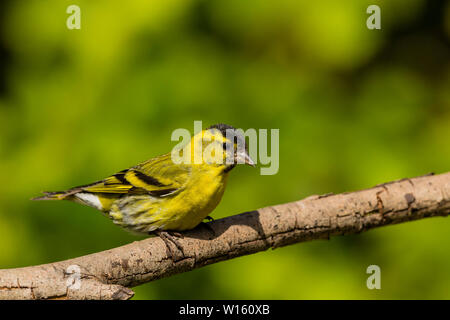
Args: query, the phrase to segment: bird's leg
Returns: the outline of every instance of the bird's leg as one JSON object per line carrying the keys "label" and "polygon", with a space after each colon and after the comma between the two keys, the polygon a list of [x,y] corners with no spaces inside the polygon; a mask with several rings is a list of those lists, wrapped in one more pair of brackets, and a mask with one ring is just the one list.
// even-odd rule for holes
{"label": "bird's leg", "polygon": [[179,238],[183,238],[183,235],[177,232],[175,232],[171,233],[166,231],[157,230],[153,232],[160,237],[164,242],[166,246],[166,251],[168,256],[172,259],[174,259],[174,253],[171,248],[170,246],[170,242],[173,243],[182,254],[183,258],[185,256],[184,251],[181,245],[177,239],[177,237]]}

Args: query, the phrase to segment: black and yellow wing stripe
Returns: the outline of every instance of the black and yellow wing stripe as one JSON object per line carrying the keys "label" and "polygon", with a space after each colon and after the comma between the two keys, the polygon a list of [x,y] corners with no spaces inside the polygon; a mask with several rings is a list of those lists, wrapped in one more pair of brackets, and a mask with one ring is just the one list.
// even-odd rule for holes
{"label": "black and yellow wing stripe", "polygon": [[160,197],[175,193],[183,188],[190,175],[190,167],[181,165],[175,165],[170,158],[170,153],[162,156],[152,159],[134,167],[122,171],[95,184],[83,188],[84,191],[96,193],[146,193],[155,196]]}

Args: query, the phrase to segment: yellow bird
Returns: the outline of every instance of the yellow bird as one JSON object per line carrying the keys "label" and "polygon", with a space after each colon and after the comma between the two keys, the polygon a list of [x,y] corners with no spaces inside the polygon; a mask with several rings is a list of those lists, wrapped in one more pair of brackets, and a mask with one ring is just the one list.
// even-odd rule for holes
{"label": "yellow bird", "polygon": [[183,147],[178,152],[178,160],[174,162],[173,152],[156,157],[97,182],[73,188],[60,192],[44,192],[45,195],[32,200],[69,200],[93,207],[101,211],[116,224],[134,232],[159,235],[165,242],[170,255],[172,254],[168,241],[172,242],[180,249],[173,232],[167,231],[180,231],[192,229],[201,223],[205,218],[212,219],[208,216],[217,206],[223,195],[230,170],[240,163],[251,165],[255,165],[248,153],[244,137],[231,126],[223,124],[217,124],[199,132]]}

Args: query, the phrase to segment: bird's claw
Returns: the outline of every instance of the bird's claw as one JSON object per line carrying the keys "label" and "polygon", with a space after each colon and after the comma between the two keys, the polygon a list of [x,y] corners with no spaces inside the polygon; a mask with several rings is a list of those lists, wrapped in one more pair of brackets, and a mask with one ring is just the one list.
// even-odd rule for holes
{"label": "bird's claw", "polygon": [[175,260],[175,256],[170,245],[171,242],[181,253],[183,258],[185,257],[184,251],[183,248],[179,242],[177,238],[183,239],[184,237],[181,233],[175,232],[161,231],[159,230],[154,232],[155,234],[161,238],[164,242],[166,246],[166,253],[169,258],[173,260]]}

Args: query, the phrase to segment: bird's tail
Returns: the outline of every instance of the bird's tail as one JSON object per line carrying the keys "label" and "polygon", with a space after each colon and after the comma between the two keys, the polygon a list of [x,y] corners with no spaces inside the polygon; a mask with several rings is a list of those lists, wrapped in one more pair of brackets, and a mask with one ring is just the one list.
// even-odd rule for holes
{"label": "bird's tail", "polygon": [[37,197],[30,199],[33,200],[64,200],[73,195],[73,191],[72,193],[70,189],[69,191],[63,191],[51,192],[43,191],[44,195],[42,196]]}

